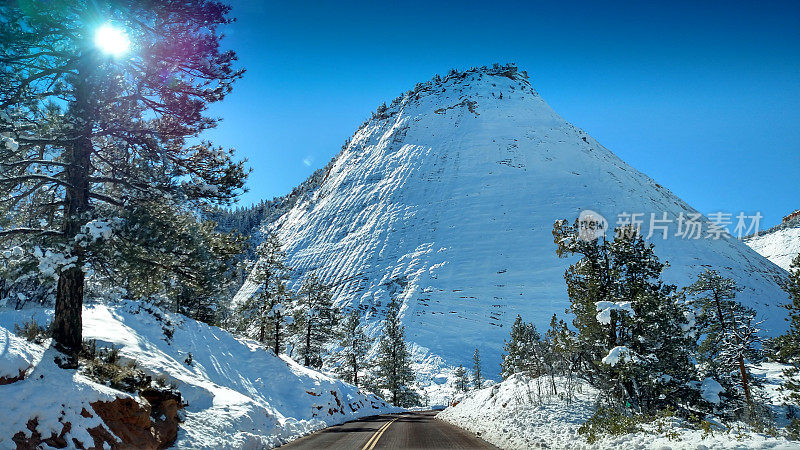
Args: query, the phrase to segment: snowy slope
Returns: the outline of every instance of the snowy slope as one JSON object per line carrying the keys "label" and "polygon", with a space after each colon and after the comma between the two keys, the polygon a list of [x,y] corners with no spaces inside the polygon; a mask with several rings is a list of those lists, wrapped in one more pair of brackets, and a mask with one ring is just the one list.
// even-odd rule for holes
{"label": "snowy slope", "polygon": [[[355,387],[300,366],[286,357],[279,358],[250,341],[237,339],[225,331],[179,316],[131,302],[124,302],[114,305],[93,305],[84,308],[84,339],[97,339],[98,347],[117,346],[123,360],[134,359],[144,371],[152,375],[165,375],[168,382],[175,383],[188,405],[185,410],[186,421],[181,424],[176,446],[180,448],[257,448],[272,447],[324,427],[364,416],[395,410],[374,396],[361,393]],[[0,406],[4,412],[0,427],[0,448],[14,447],[10,439],[16,432],[24,430],[28,419],[39,416],[39,429],[47,436],[46,430],[61,431],[59,417],[72,423],[71,435],[83,442],[92,442],[85,430],[98,424],[99,418],[86,418],[80,415],[82,408],[92,411],[88,403],[129,395],[96,383],[79,374],[57,368],[53,363],[53,350],[24,341],[13,334],[13,326],[34,318],[42,325],[52,319],[52,310],[32,309],[17,311],[1,309],[0,317],[0,374],[17,374],[20,368],[29,370],[24,380],[0,386]],[[167,340],[164,329],[174,330],[172,338]],[[190,352],[193,360],[191,366],[184,363]]]}
{"label": "snowy slope", "polygon": [[[553,448],[558,449],[708,449],[798,449],[798,443],[781,437],[772,437],[743,429],[735,432],[719,429],[708,435],[675,419],[661,419],[661,428],[658,422],[641,426],[644,431],[616,436],[601,436],[597,442],[589,445],[585,436],[578,433],[578,429],[595,412],[597,391],[586,383],[578,381],[574,389],[574,398],[568,401],[565,395],[567,380],[557,377],[555,382],[560,395],[555,395],[549,390],[550,380],[531,379],[517,373],[495,386],[471,392],[456,405],[438,414],[437,418],[479,434],[483,439],[503,449]],[[786,416],[776,387],[780,382],[781,365],[769,364],[752,368],[754,374],[765,382],[765,390],[772,398],[771,407],[779,418]]]}
{"label": "snowy slope", "polygon": [[773,228],[753,236],[744,239],[744,242],[754,250],[785,270],[789,271],[791,262],[800,254],[800,216],[792,220],[789,220]]}
{"label": "snowy slope", "polygon": [[[292,209],[270,224],[284,243],[295,284],[312,271],[334,286],[339,305],[361,307],[375,332],[391,295],[403,300],[403,320],[417,357],[426,359],[426,378],[437,381],[437,366],[470,365],[473,348],[479,348],[484,359],[484,372],[490,377],[497,375],[502,344],[517,313],[544,329],[553,313],[562,313],[568,304],[562,275],[570,261],[557,259],[551,233],[554,221],[563,218],[575,219],[583,208],[598,211],[614,225],[620,212],[668,214],[670,219],[696,211],[672,193],[626,163],[554,112],[530,85],[526,75],[504,68],[473,70],[448,76],[441,82],[421,84],[363,124],[336,158],[318,186],[303,193]],[[735,239],[661,239],[660,235],[654,239],[657,255],[671,263],[665,278],[684,286],[708,266],[734,278],[744,289],[740,299],[762,312],[772,333],[785,325],[776,304],[785,298],[775,281],[786,273]],[[237,302],[253,294],[257,287],[248,281],[237,294]]]}

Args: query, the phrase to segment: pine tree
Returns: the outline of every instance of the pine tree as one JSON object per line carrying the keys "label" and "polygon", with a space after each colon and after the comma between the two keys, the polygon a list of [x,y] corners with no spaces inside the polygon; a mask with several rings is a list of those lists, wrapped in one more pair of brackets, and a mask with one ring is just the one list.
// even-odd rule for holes
{"label": "pine tree", "polygon": [[473,357],[473,376],[472,380],[474,389],[481,389],[483,384],[483,380],[481,370],[481,363],[480,358],[479,351],[476,347]]}
{"label": "pine tree", "polygon": [[707,368],[708,375],[714,377],[724,385],[731,388],[731,378],[729,374],[737,372],[748,410],[752,411],[754,405],[751,390],[751,377],[748,373],[745,363],[745,359],[754,355],[755,351],[754,346],[758,341],[757,328],[754,322],[755,311],[742,305],[734,299],[739,290],[734,281],[723,277],[713,270],[707,270],[699,275],[697,281],[685,289],[693,298],[700,333],[705,337],[699,349],[700,360]]}
{"label": "pine tree", "polygon": [[252,273],[252,279],[259,287],[256,294],[237,307],[237,313],[238,321],[235,326],[236,330],[254,336],[259,342],[269,345],[277,356],[283,348],[283,339],[286,314],[291,302],[291,295],[286,288],[285,283],[288,277],[288,269],[284,262],[285,256],[281,248],[280,242],[276,234],[270,233],[262,243],[257,247],[256,252],[258,259]]}
{"label": "pine tree", "polygon": [[307,276],[300,289],[293,313],[294,319],[293,331],[298,341],[298,351],[304,365],[308,367],[322,368],[322,352],[326,343],[336,336],[331,332],[338,326],[340,313],[333,304],[333,300],[329,288],[325,285],[315,276],[312,274]]}
{"label": "pine tree", "polygon": [[404,335],[404,326],[401,325],[399,311],[400,306],[396,299],[392,299],[388,306],[387,315],[384,322],[383,333],[379,341],[377,365],[376,373],[379,387],[389,392],[392,405],[405,407],[419,404],[418,396],[412,388],[415,376],[411,367],[411,362]]}
{"label": "pine tree", "polygon": [[540,343],[540,336],[534,324],[523,322],[521,316],[518,315],[513,324],[510,333],[510,340],[505,342],[504,347],[504,352],[501,363],[501,375],[504,380],[515,373],[525,373],[531,376],[539,376],[540,374],[537,368],[537,349]]}
{"label": "pine tree", "polygon": [[593,240],[580,239],[578,222],[571,226],[564,220],[555,223],[553,234],[558,256],[580,255],[582,259],[569,267],[565,274],[571,311],[575,316],[573,323],[576,331],[577,370],[602,392],[609,406],[640,412],[652,412],[667,406],[678,406],[676,399],[681,398],[685,404],[694,400],[695,394],[687,385],[695,376],[690,357],[694,342],[688,331],[687,310],[674,286],[665,284],[659,279],[664,266],[655,255],[652,244],[647,244],[635,228],[629,227],[617,229],[614,241],[609,241],[603,236]]}
{"label": "pine tree", "polygon": [[[85,280],[85,251],[75,240],[84,227],[108,206],[111,211],[126,210],[141,201],[172,198],[200,205],[230,202],[243,185],[245,174],[242,164],[233,162],[230,153],[205,142],[191,145],[188,141],[217,122],[204,114],[208,103],[222,100],[243,72],[234,68],[235,53],[221,50],[219,27],[231,22],[228,6],[208,0],[130,2],[116,3],[67,0],[53,4],[49,2],[3,2],[0,9],[0,124],[0,162],[1,216],[14,215],[21,219],[5,225],[0,234],[4,247],[19,244],[28,253],[37,247],[58,256],[55,315],[52,334],[58,348],[71,355],[79,352],[82,342],[82,308]],[[126,30],[135,50],[117,59],[103,54],[90,44],[98,16]]]}
{"label": "pine tree", "polygon": [[367,355],[374,339],[367,336],[361,323],[361,315],[357,309],[353,309],[345,318],[342,322],[339,332],[339,344],[343,349],[339,355],[340,363],[336,370],[337,374],[345,381],[359,387],[359,372],[367,368]]}
{"label": "pine tree", "polygon": [[550,366],[553,374],[565,375],[571,376],[577,364],[577,343],[575,333],[571,331],[564,320],[560,320],[555,313],[551,319],[550,325],[545,338],[549,347],[548,353],[551,358]]}
{"label": "pine tree", "polygon": [[236,283],[233,279],[238,263],[237,259],[242,250],[244,239],[235,234],[218,232],[214,222],[200,220],[186,208],[168,201],[142,203],[124,213],[108,237],[85,246],[86,258],[95,270],[89,281],[97,286],[93,289],[111,289],[121,285],[129,298],[146,298],[163,307],[207,323],[216,324],[220,320],[230,295],[230,285]]}
{"label": "pine tree", "polygon": [[455,387],[457,392],[466,392],[469,386],[469,382],[467,374],[465,369],[461,364],[454,370],[455,382]]}
{"label": "pine tree", "polygon": [[790,277],[785,289],[789,295],[791,302],[783,306],[789,311],[789,330],[777,339],[778,351],[778,357],[791,366],[783,372],[785,380],[781,388],[786,393],[789,406],[792,412],[792,421],[789,429],[795,439],[800,439],[800,419],[798,415],[800,411],[800,255],[799,253],[790,266]]}

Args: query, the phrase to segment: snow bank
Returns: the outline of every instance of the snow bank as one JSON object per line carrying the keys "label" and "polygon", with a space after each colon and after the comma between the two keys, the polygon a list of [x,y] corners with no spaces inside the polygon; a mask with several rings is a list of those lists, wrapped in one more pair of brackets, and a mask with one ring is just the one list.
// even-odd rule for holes
{"label": "snow bank", "polygon": [[[702,432],[676,426],[667,430],[678,434],[671,438],[653,428],[650,432],[642,432],[615,437],[606,437],[591,445],[578,432],[578,427],[593,415],[597,391],[583,383],[578,384],[572,402],[555,395],[538,396],[539,388],[548,393],[549,379],[532,379],[516,374],[499,384],[471,393],[459,403],[438,414],[438,418],[476,433],[485,440],[503,449],[556,448],[583,449],[598,448],[633,449],[799,449],[800,444],[780,438],[774,438],[752,433],[744,433],[738,437],[735,433],[717,432],[704,437]],[[558,391],[563,394],[566,384],[566,379],[555,378]]]}
{"label": "snow bank", "polygon": [[[122,302],[114,305],[91,305],[84,308],[84,339],[96,339],[98,347],[115,345],[119,349],[122,360],[136,360],[141,369],[154,376],[162,376],[176,385],[187,405],[176,445],[181,448],[259,448],[276,446],[325,427],[361,417],[398,411],[373,395],[363,393],[353,386],[301,366],[284,356],[278,358],[253,341],[238,339],[225,331],[175,314],[166,313],[150,306],[132,302]],[[25,380],[0,387],[0,406],[10,419],[0,422],[0,449],[13,445],[10,440],[14,433],[23,430],[29,418],[39,417],[40,428],[60,431],[59,412],[73,423],[72,435],[80,435],[83,442],[91,442],[84,430],[98,424],[79,416],[81,409],[94,401],[128,395],[95,383],[75,372],[58,369],[53,363],[53,351],[21,340],[8,331],[16,324],[29,320],[33,312],[37,321],[43,325],[52,315],[52,310],[0,311],[0,368],[7,372],[26,365],[33,366]],[[54,397],[53,392],[65,393]]]}
{"label": "snow bank", "polygon": [[0,372],[5,376],[18,376],[20,368],[26,373],[23,380],[0,386],[0,408],[3,412],[3,419],[0,423],[0,448],[14,448],[13,435],[22,430],[28,438],[32,433],[25,427],[30,419],[37,418],[38,422],[37,430],[47,438],[53,433],[59,436],[65,423],[70,423],[72,427],[69,436],[85,443],[93,443],[92,439],[86,430],[102,424],[98,416],[88,418],[81,415],[82,410],[92,411],[90,403],[100,400],[105,401],[112,401],[118,396],[128,396],[105,386],[98,384],[79,374],[58,368],[54,363],[55,351],[19,338],[10,331],[9,320],[19,315],[4,312],[0,314]]}

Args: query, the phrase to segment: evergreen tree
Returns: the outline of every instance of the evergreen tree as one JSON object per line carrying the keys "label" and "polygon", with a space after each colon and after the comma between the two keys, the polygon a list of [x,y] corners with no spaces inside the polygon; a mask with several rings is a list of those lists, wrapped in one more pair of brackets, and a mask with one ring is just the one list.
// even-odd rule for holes
{"label": "evergreen tree", "polygon": [[781,388],[787,395],[788,405],[791,411],[792,421],[789,427],[794,439],[800,439],[800,390],[800,255],[799,253],[790,266],[790,278],[785,288],[790,297],[791,302],[783,306],[789,311],[789,330],[784,334],[777,338],[778,356],[781,360],[792,366],[784,371],[785,380]]}
{"label": "evergreen tree", "polygon": [[361,315],[357,309],[353,309],[345,318],[342,322],[339,332],[339,344],[343,349],[339,356],[341,364],[337,367],[336,372],[343,380],[356,386],[359,386],[359,372],[367,368],[367,355],[374,339],[367,336],[361,323]]}
{"label": "evergreen tree", "polygon": [[555,313],[551,319],[550,326],[544,337],[548,344],[548,354],[551,362],[549,363],[552,373],[555,374],[571,376],[577,364],[577,345],[575,333],[568,328],[567,323],[563,320],[558,319]]}
{"label": "evergreen tree", "polygon": [[314,274],[307,276],[299,292],[294,311],[294,321],[293,330],[298,340],[298,351],[304,365],[308,367],[322,368],[322,352],[325,345],[335,336],[332,332],[339,323],[339,310],[334,307],[332,297],[329,288],[320,281]]}
{"label": "evergreen tree", "polygon": [[713,376],[733,393],[731,373],[737,373],[748,409],[752,410],[753,402],[751,391],[751,377],[748,373],[744,360],[755,355],[755,345],[758,340],[756,324],[754,323],[755,311],[742,305],[734,299],[738,290],[734,281],[723,277],[713,270],[707,270],[698,276],[698,280],[686,289],[687,293],[692,296],[700,332],[705,337],[699,348],[699,355],[707,376]]}
{"label": "evergreen tree", "polygon": [[473,357],[473,387],[476,389],[482,389],[483,381],[481,369],[481,363],[480,358],[479,351],[476,347]]}
{"label": "evergreen tree", "polygon": [[284,329],[287,311],[291,305],[291,295],[286,288],[285,283],[288,277],[288,270],[284,262],[285,257],[279,239],[274,233],[270,233],[258,247],[256,253],[258,260],[251,275],[253,280],[259,287],[255,295],[237,307],[238,321],[235,326],[236,330],[253,336],[260,342],[266,344],[272,348],[276,355],[280,354],[283,344]]}
{"label": "evergreen tree", "polygon": [[537,351],[540,341],[540,336],[534,324],[523,322],[521,317],[518,315],[513,324],[510,333],[510,340],[505,342],[504,347],[504,352],[501,363],[501,375],[504,380],[515,373],[525,373],[531,376],[539,376],[540,374],[537,369]]}
{"label": "evergreen tree", "polygon": [[140,203],[124,213],[107,238],[85,245],[86,258],[95,270],[90,277],[91,282],[98,285],[95,289],[111,289],[118,285],[124,287],[129,298],[147,298],[159,305],[197,320],[212,324],[218,323],[229,298],[229,285],[234,283],[233,277],[237,268],[237,258],[243,247],[243,239],[236,234],[217,232],[215,222],[200,221],[189,211],[169,201]]}
{"label": "evergreen tree", "polygon": [[465,369],[461,364],[454,370],[455,382],[455,387],[457,392],[466,392],[469,386],[469,382],[467,374]]}
{"label": "evergreen tree", "polygon": [[404,335],[404,326],[401,325],[399,313],[400,306],[396,299],[392,299],[388,306],[387,315],[384,322],[383,333],[379,341],[377,365],[376,373],[379,387],[389,392],[392,405],[406,407],[415,405],[419,403],[418,395],[412,388],[415,376],[411,368],[411,362]]}
{"label": "evergreen tree", "polygon": [[[221,50],[219,27],[231,22],[228,6],[209,0],[173,0],[93,2],[84,0],[66,0],[58,2],[13,1],[0,4],[0,130],[0,162],[1,216],[17,218],[0,231],[4,247],[18,246],[31,254],[36,247],[55,256],[56,302],[52,335],[58,348],[71,355],[80,351],[86,258],[84,249],[77,241],[84,227],[104,211],[127,210],[140,202],[169,198],[201,205],[230,202],[242,187],[245,174],[242,164],[231,161],[231,154],[204,142],[192,145],[186,140],[215,125],[216,121],[204,114],[209,103],[222,100],[243,72],[234,68],[235,53]],[[135,50],[119,58],[102,54],[92,43],[98,17],[126,30]]]}
{"label": "evergreen tree", "polygon": [[555,223],[553,234],[558,256],[581,255],[580,261],[570,266],[565,274],[571,312],[575,315],[576,343],[579,361],[577,368],[581,374],[600,389],[610,406],[641,412],[652,412],[668,406],[678,406],[677,398],[689,404],[698,396],[687,385],[695,376],[690,357],[694,342],[689,332],[687,310],[674,286],[665,284],[659,279],[664,266],[655,255],[652,244],[647,244],[634,227],[618,228],[613,242],[602,237],[592,240],[580,239],[578,221],[572,227],[563,220]]}

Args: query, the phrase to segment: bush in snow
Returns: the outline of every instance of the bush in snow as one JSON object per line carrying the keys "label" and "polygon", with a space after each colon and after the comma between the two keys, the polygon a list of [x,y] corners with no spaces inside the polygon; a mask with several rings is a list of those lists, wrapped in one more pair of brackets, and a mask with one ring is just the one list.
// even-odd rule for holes
{"label": "bush in snow", "polygon": [[24,322],[21,327],[18,323],[14,325],[14,334],[25,339],[29,342],[35,343],[40,345],[44,343],[44,341],[48,339],[50,335],[50,325],[44,327],[40,325],[32,318],[28,321]]}
{"label": "bush in snow", "polygon": [[95,345],[92,343],[84,348],[90,348],[91,352],[80,359],[80,371],[94,381],[124,392],[135,393],[152,385],[152,378],[139,368],[136,361],[130,360],[125,362],[121,361],[118,348],[114,347],[96,350]]}

